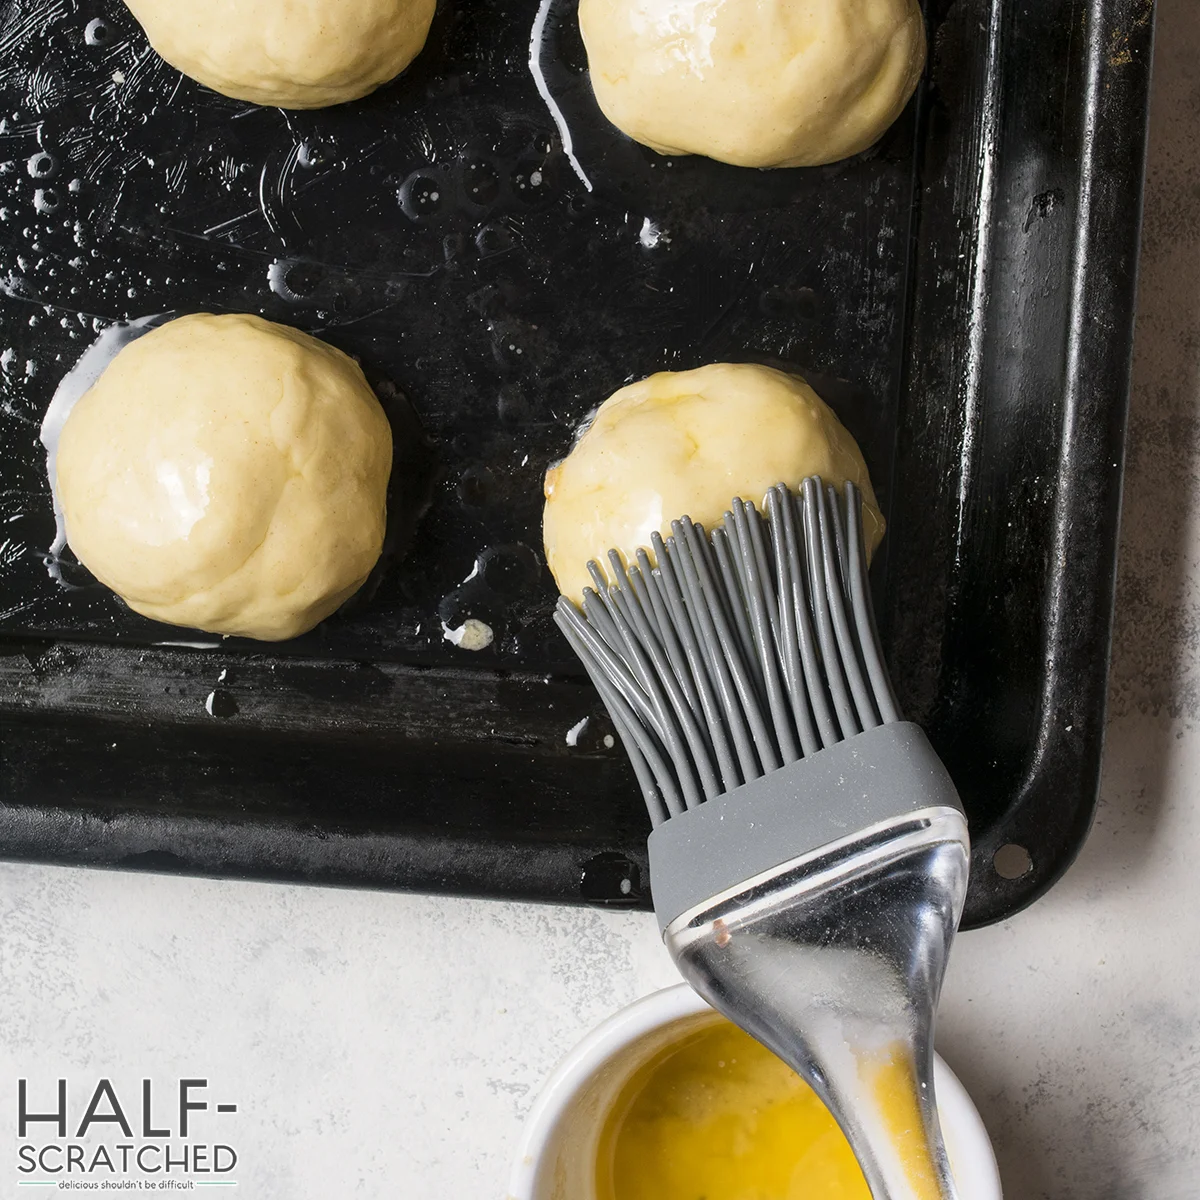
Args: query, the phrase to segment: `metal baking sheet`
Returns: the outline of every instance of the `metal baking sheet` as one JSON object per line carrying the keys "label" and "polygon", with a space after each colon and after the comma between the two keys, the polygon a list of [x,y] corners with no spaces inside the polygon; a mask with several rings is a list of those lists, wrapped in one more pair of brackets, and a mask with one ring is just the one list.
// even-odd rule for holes
{"label": "metal baking sheet", "polygon": [[[962,790],[976,847],[967,923],[995,920],[1031,901],[1066,868],[1091,823],[1101,753],[1153,7],[1137,0],[931,3],[931,66],[920,96],[875,149],[831,168],[763,173],[653,154],[607,127],[593,104],[572,4],[458,0],[441,4],[426,50],[402,78],[363,101],[310,113],[261,108],[215,95],[162,64],[119,3],[22,0],[0,10],[0,852],[14,858],[573,901],[648,904],[644,809],[600,706],[549,619],[555,594],[540,553],[541,478],[586,412],[630,378],[722,360],[763,361],[805,373],[861,442],[891,527],[874,572],[885,644],[906,712],[925,724]],[[272,646],[172,629],[136,616],[77,567],[64,589],[45,569],[54,526],[37,427],[60,377],[102,327],[147,312],[254,311],[314,332],[358,357],[411,449],[400,484],[429,495],[430,507],[412,539],[399,539],[365,593],[307,637]],[[442,637],[468,615],[492,625],[494,646],[469,654]],[[1009,842],[1027,848],[1033,867],[1018,879],[1001,878],[991,860]],[[424,429],[419,445],[401,426],[410,405]],[[547,98],[570,130],[569,155]]]}

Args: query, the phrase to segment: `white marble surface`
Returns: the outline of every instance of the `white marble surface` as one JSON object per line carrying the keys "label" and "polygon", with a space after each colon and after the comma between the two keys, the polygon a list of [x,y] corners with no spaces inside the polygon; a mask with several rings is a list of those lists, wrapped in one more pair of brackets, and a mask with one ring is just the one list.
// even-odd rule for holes
{"label": "white marble surface", "polygon": [[[255,1200],[319,1200],[347,1196],[440,1200],[500,1196],[521,1119],[558,1056],[611,1010],[675,978],[647,917],[368,893],[240,884],[0,864],[0,1196],[13,1194],[15,1075],[52,1084],[60,1074],[83,1086],[106,1074],[136,1090],[141,1077],[208,1076],[216,1098],[240,1103],[223,1132],[239,1151],[239,1194]],[[1192,0],[1162,0],[1110,731],[1099,821],[1078,863],[1048,898],[1014,920],[960,939],[943,1008],[940,1047],[976,1097],[996,1142],[1009,1200],[1194,1200],[1200,1192],[1200,807],[1194,803],[1200,762],[1200,424],[1200,7]]]}

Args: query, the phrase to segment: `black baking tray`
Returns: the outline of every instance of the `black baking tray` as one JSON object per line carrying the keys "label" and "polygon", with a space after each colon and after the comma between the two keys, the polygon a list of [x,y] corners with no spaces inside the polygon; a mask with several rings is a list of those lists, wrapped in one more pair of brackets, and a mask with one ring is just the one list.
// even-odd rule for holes
{"label": "black baking tray", "polygon": [[[440,7],[427,49],[403,78],[359,103],[294,114],[226,100],[181,77],[156,57],[119,3],[0,5],[0,738],[0,851],[8,858],[551,900],[646,905],[645,810],[600,706],[550,621],[554,590],[540,554],[540,479],[588,410],[628,379],[717,360],[767,361],[806,373],[863,445],[891,529],[874,569],[884,642],[903,707],[926,726],[964,795],[975,848],[966,923],[997,920],[1036,898],[1063,872],[1087,834],[1096,797],[1103,731],[1153,18],[1151,0],[939,0],[929,5],[930,69],[919,96],[877,148],[824,169],[757,172],[653,154],[609,129],[592,102],[572,4],[552,3],[537,61],[572,134],[576,171],[529,67],[535,0],[451,0]],[[313,331],[356,356],[398,422],[411,404],[428,439],[408,465],[432,498],[407,554],[391,554],[365,594],[308,636],[277,646],[213,638],[144,621],[77,570],[67,590],[50,580],[43,557],[54,528],[37,426],[58,380],[99,328],[117,319],[170,310],[254,311]],[[472,655],[441,636],[468,615],[494,627],[494,646]],[[1015,880],[993,869],[995,851],[1015,842],[1033,863]]]}

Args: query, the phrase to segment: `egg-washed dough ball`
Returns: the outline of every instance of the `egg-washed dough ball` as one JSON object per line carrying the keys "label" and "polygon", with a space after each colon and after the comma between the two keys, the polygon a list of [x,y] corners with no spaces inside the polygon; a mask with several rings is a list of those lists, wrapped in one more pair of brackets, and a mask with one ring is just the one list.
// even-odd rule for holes
{"label": "egg-washed dough ball", "polygon": [[422,49],[433,17],[436,0],[125,0],[158,55],[180,71],[222,94],[263,105],[295,109],[321,108],[362,97],[403,71]]}
{"label": "egg-washed dough ball", "polygon": [[59,439],[55,475],[69,543],[80,561],[138,612],[165,623],[273,641],[297,636],[318,624],[361,586],[382,551],[392,450],[390,424],[361,370],[347,355],[301,332],[251,315],[196,314],[175,319],[125,346],[70,412]]}
{"label": "egg-washed dough ball", "polygon": [[852,480],[862,492],[864,529],[869,554],[883,537],[884,525],[859,446],[827,405],[802,378],[754,364],[716,364],[681,373],[661,372],[616,391],[601,407],[566,459],[546,473],[543,529],[546,559],[562,594],[579,604],[591,582],[586,563],[594,559],[606,570],[608,550],[616,549],[630,562],[639,548],[650,549],[653,532],[669,536],[671,522],[686,515],[709,530],[717,526],[735,496],[758,503],[780,481],[794,488],[812,474],[837,487]]}
{"label": "egg-washed dough ball", "polygon": [[579,0],[579,18],[596,99],[607,118],[629,136],[664,154],[700,154],[734,165],[763,168],[818,165],[847,158],[870,147],[897,118],[914,91],[924,66],[926,49],[924,23],[917,0]]}

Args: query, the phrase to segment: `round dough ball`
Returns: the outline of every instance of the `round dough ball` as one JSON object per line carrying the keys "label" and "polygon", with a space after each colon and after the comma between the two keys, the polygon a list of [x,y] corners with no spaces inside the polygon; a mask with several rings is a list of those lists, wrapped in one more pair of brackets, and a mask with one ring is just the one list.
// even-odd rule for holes
{"label": "round dough ball", "polygon": [[363,97],[404,70],[422,49],[433,17],[436,0],[125,0],[155,50],[173,67],[220,93],[263,105],[297,109],[319,108]]}
{"label": "round dough ball", "polygon": [[917,0],[579,0],[579,18],[596,98],[607,119],[634,139],[666,154],[698,154],[746,167],[812,166],[844,159],[870,147],[896,119],[914,91],[925,64],[925,25]]}
{"label": "round dough ball", "polygon": [[669,537],[671,521],[686,515],[709,530],[719,525],[734,496],[758,503],[780,481],[794,487],[813,474],[838,487],[850,479],[861,489],[868,555],[883,537],[884,525],[861,452],[838,418],[803,379],[761,365],[718,364],[680,373],[660,373],[620,389],[603,404],[567,458],[546,473],[543,529],[546,559],[562,594],[579,604],[590,581],[586,563],[595,559],[604,569],[609,549],[617,549],[629,562],[640,547],[649,550],[654,531]]}
{"label": "round dough ball", "polygon": [[345,354],[299,331],[249,315],[196,314],[175,319],[125,346],[70,412],[58,443],[55,475],[69,543],[81,562],[136,611],[159,621],[224,634],[278,641],[304,633],[332,612],[362,585],[382,551],[392,450],[390,423],[358,366]]}

